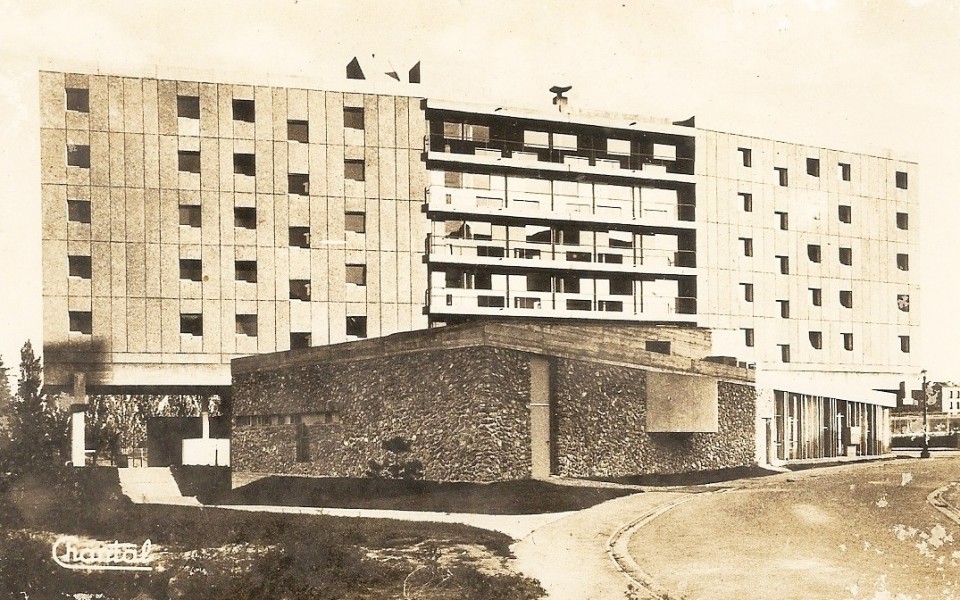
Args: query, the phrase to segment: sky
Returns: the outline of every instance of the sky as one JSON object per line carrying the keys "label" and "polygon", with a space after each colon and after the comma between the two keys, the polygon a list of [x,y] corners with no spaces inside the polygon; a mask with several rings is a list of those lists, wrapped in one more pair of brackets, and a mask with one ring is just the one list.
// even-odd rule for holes
{"label": "sky", "polygon": [[[920,163],[920,258],[913,260],[921,284],[919,362],[935,380],[959,379],[960,322],[951,304],[959,296],[960,178],[953,176],[960,153],[960,2],[931,0],[682,1],[582,0],[339,1],[279,0],[123,0],[47,1],[0,0],[0,267],[0,356],[15,372],[21,345],[29,338],[38,349],[42,341],[41,302],[38,69],[75,70],[141,76],[178,68],[204,80],[260,83],[297,78],[304,86],[342,88],[344,67],[351,58],[404,71],[420,60],[424,80],[419,93],[430,97],[529,107],[549,107],[551,85],[571,85],[570,106],[679,120],[696,114],[697,126],[875,155],[887,152]],[[380,76],[378,92],[391,92],[392,80]]]}

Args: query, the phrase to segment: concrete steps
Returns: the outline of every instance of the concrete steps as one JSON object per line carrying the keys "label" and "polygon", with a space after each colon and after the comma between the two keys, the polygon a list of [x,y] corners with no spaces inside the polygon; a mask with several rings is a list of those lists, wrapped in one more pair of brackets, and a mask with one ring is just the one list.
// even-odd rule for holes
{"label": "concrete steps", "polygon": [[194,497],[187,497],[183,496],[172,474],[171,470],[167,467],[148,467],[144,468],[118,468],[120,485],[123,493],[135,503],[156,504],[170,504],[196,506],[200,506],[199,501]]}

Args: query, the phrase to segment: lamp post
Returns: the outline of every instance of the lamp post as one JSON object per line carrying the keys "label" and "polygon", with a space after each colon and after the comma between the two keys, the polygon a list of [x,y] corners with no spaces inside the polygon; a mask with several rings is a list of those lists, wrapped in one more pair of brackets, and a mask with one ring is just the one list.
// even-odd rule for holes
{"label": "lamp post", "polygon": [[920,458],[930,458],[929,437],[927,407],[927,403],[928,399],[927,394],[927,384],[926,371],[925,369],[921,371],[922,377],[922,401],[923,437],[922,447],[920,455]]}

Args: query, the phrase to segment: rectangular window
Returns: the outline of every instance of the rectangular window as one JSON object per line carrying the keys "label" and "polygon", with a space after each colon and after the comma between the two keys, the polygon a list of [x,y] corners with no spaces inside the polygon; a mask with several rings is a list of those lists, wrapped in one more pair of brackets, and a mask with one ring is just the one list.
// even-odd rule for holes
{"label": "rectangular window", "polygon": [[524,133],[524,147],[545,148],[549,147],[549,135],[547,132],[527,130]]}
{"label": "rectangular window", "polygon": [[179,205],[179,224],[182,225],[192,227],[201,227],[201,206],[197,205]]}
{"label": "rectangular window", "polygon": [[853,304],[853,298],[852,291],[848,290],[843,290],[839,292],[839,300],[841,305],[846,308],[852,308]]}
{"label": "rectangular window", "polygon": [[291,226],[288,231],[289,239],[289,246],[293,247],[308,248],[310,247],[310,228],[305,226]]}
{"label": "rectangular window", "polygon": [[288,120],[287,125],[287,138],[289,141],[293,141],[301,143],[309,143],[309,126],[308,121],[302,120]]}
{"label": "rectangular window", "polygon": [[349,180],[358,181],[365,181],[365,164],[363,159],[344,159],[344,177]]}
{"label": "rectangular window", "polygon": [[647,352],[651,352],[670,355],[671,351],[671,341],[646,340],[645,343],[645,349]]}
{"label": "rectangular window", "polygon": [[344,107],[343,112],[344,127],[353,129],[362,130],[364,129],[364,109],[361,107]]}
{"label": "rectangular window", "polygon": [[67,200],[68,214],[68,220],[71,222],[84,223],[88,224],[91,223],[91,205],[89,200]]}
{"label": "rectangular window", "polygon": [[844,349],[848,351],[852,351],[854,342],[852,333],[843,333],[843,343]]}
{"label": "rectangular window", "polygon": [[200,98],[197,96],[191,96],[177,95],[177,113],[179,117],[194,119],[200,119]]}
{"label": "rectangular window", "polygon": [[235,174],[237,174],[254,177],[256,173],[256,162],[254,154],[244,153],[235,153],[233,157]]}
{"label": "rectangular window", "polygon": [[744,300],[747,302],[754,302],[754,287],[752,283],[742,283],[740,284],[743,288],[744,296]]}
{"label": "rectangular window", "polygon": [[66,110],[73,112],[89,113],[89,90],[84,88],[66,88]]}
{"label": "rectangular window", "polygon": [[311,300],[311,286],[309,280],[301,279],[294,280],[290,280],[289,285],[289,298],[294,300],[309,301]]}
{"label": "rectangular window", "polygon": [[551,278],[549,274],[543,273],[528,273],[526,277],[526,291],[551,292]]}
{"label": "rectangular window", "polygon": [[910,336],[899,336],[900,346],[900,351],[903,353],[910,353]]}
{"label": "rectangular window", "polygon": [[69,331],[72,333],[77,333],[87,335],[92,334],[92,313],[89,311],[69,311]]}
{"label": "rectangular window", "polygon": [[559,276],[554,278],[554,283],[555,291],[559,293],[567,293],[576,294],[580,293],[581,286],[580,285],[580,278],[575,276]]}
{"label": "rectangular window", "polygon": [[896,212],[896,224],[898,229],[905,230],[909,229],[909,218],[907,213],[901,212]]}
{"label": "rectangular window", "polygon": [[786,256],[775,256],[779,262],[779,269],[781,274],[789,274],[789,258]]}
{"label": "rectangular window", "polygon": [[366,269],[365,265],[348,264],[346,267],[346,273],[345,277],[346,283],[361,286],[366,286]]}
{"label": "rectangular window", "polygon": [[478,307],[495,308],[503,308],[505,305],[505,298],[502,296],[479,295],[477,298],[477,303]]}
{"label": "rectangular window", "polygon": [[470,124],[464,124],[463,129],[463,140],[488,143],[490,139],[490,130],[489,126]]}
{"label": "rectangular window", "polygon": [[752,151],[750,148],[740,147],[737,149],[741,156],[741,164],[745,167],[752,167]]}
{"label": "rectangular window", "polygon": [[819,159],[815,158],[806,158],[806,166],[808,175],[815,177],[820,177],[820,163]]}
{"label": "rectangular window", "polygon": [[367,316],[346,316],[346,335],[352,337],[363,338],[367,337]]}
{"label": "rectangular window", "polygon": [[91,257],[83,255],[76,255],[72,256],[68,256],[69,274],[70,277],[76,277],[89,280],[92,276],[92,272]]}
{"label": "rectangular window", "polygon": [[566,299],[566,310],[575,311],[592,311],[592,301],[587,299]]}
{"label": "rectangular window", "polygon": [[790,363],[790,346],[786,344],[778,344],[781,351],[781,361],[784,363]]}
{"label": "rectangular window", "polygon": [[751,193],[744,193],[740,192],[742,193],[738,193],[742,200],[744,212],[753,212],[753,201]]}
{"label": "rectangular window", "polygon": [[606,141],[608,154],[612,154],[628,156],[631,154],[631,142],[628,140],[611,138]]}
{"label": "rectangular window", "polygon": [[743,252],[744,256],[749,257],[753,257],[753,239],[751,238],[743,237],[738,239],[743,243]]}
{"label": "rectangular window", "polygon": [[200,173],[201,169],[200,155],[200,151],[194,151],[180,150],[178,153],[178,170],[182,172]]}
{"label": "rectangular window", "polygon": [[908,189],[908,175],[906,172],[898,171],[896,173],[896,187],[900,189]]}
{"label": "rectangular window", "polygon": [[779,229],[785,231],[789,229],[788,213],[783,211],[775,211],[775,215],[778,221],[778,225]]}
{"label": "rectangular window", "polygon": [[822,292],[821,288],[809,288],[811,295],[812,306],[822,306]]}
{"label": "rectangular window", "polygon": [[456,171],[444,171],[444,187],[459,189],[463,187],[463,173]]}
{"label": "rectangular window", "polygon": [[195,336],[203,336],[203,318],[202,314],[180,314],[180,333]]}
{"label": "rectangular window", "polygon": [[812,244],[808,244],[807,249],[808,253],[808,257],[811,262],[817,263],[821,263],[821,249],[820,245]]}
{"label": "rectangular window", "polygon": [[257,337],[258,333],[258,323],[256,314],[236,314],[236,333],[239,335],[243,335],[251,337]]}
{"label": "rectangular window", "polygon": [[622,277],[614,277],[609,279],[609,293],[612,295],[623,295],[628,296],[633,294],[633,279]]}
{"label": "rectangular window", "polygon": [[788,186],[788,169],[783,167],[774,167],[774,169],[777,173],[778,177],[778,182],[779,186],[784,187]]}
{"label": "rectangular window", "polygon": [[309,195],[309,174],[289,173],[288,176],[288,193],[296,195],[307,196]]}
{"label": "rectangular window", "polygon": [[909,256],[904,253],[898,253],[896,257],[897,268],[902,271],[909,271]]}
{"label": "rectangular window", "polygon": [[809,338],[811,346],[815,349],[822,349],[822,332],[818,331],[809,331]]}
{"label": "rectangular window", "polygon": [[256,261],[238,260],[235,263],[235,280],[251,283],[257,283],[257,265]]}
{"label": "rectangular window", "polygon": [[89,145],[67,144],[67,165],[82,168],[90,168],[90,149]]}
{"label": "rectangular window", "polygon": [[852,249],[848,247],[840,247],[839,250],[839,260],[841,264],[846,265],[852,265]]}
{"label": "rectangular window", "polygon": [[852,222],[852,211],[851,206],[847,205],[838,205],[838,217],[840,222],[848,224]]}
{"label": "rectangular window", "polygon": [[753,328],[743,328],[744,336],[744,342],[746,347],[754,347],[755,343],[755,332]]}
{"label": "rectangular window", "polygon": [[[576,134],[568,134],[554,133],[552,136],[552,145],[554,149],[563,150],[577,150],[578,144]],[[655,153],[657,148],[666,148],[666,147],[655,144],[654,143]],[[661,151],[666,152],[666,149]],[[657,156],[662,156],[658,154]]]}
{"label": "rectangular window", "polygon": [[346,212],[345,217],[344,226],[346,231],[357,233],[365,233],[365,212]]}
{"label": "rectangular window", "polygon": [[257,215],[255,207],[234,207],[234,223],[237,228],[256,230],[257,225]]}
{"label": "rectangular window", "polygon": [[184,280],[200,282],[203,279],[202,274],[202,261],[199,259],[185,259],[181,258],[179,261],[179,265],[180,279]]}
{"label": "rectangular window", "polygon": [[851,181],[851,165],[847,163],[838,163],[838,174],[840,178],[844,181]]}
{"label": "rectangular window", "polygon": [[785,319],[790,317],[790,308],[788,300],[778,300],[776,301],[780,306],[780,314],[781,318],[785,318]]}
{"label": "rectangular window", "polygon": [[253,123],[255,120],[255,104],[254,100],[244,99],[233,99],[232,104],[233,119],[237,121]]}
{"label": "rectangular window", "polygon": [[310,332],[290,332],[290,349],[292,350],[306,348],[310,347],[312,344],[312,336]]}

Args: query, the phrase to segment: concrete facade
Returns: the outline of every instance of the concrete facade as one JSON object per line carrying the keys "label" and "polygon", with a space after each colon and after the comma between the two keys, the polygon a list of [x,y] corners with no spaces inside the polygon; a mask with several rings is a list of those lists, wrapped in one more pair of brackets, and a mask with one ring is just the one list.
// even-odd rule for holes
{"label": "concrete facade", "polygon": [[[329,347],[250,357],[233,361],[235,421],[231,463],[240,470],[335,476],[362,476],[369,460],[385,461],[382,441],[397,436],[412,442],[408,458],[422,461],[426,479],[487,481],[560,475],[582,477],[694,471],[756,464],[754,431],[755,409],[752,371],[679,355],[666,355],[644,350],[646,340],[662,340],[666,332],[652,328],[592,324],[569,328],[497,322],[466,324]],[[648,431],[650,397],[658,392],[655,376],[664,374],[712,383],[714,394],[709,398],[721,416],[713,431]],[[540,403],[547,407],[544,427],[538,425]],[[538,474],[535,464],[545,458],[546,468]],[[678,401],[673,408],[682,412],[686,407]]]}

